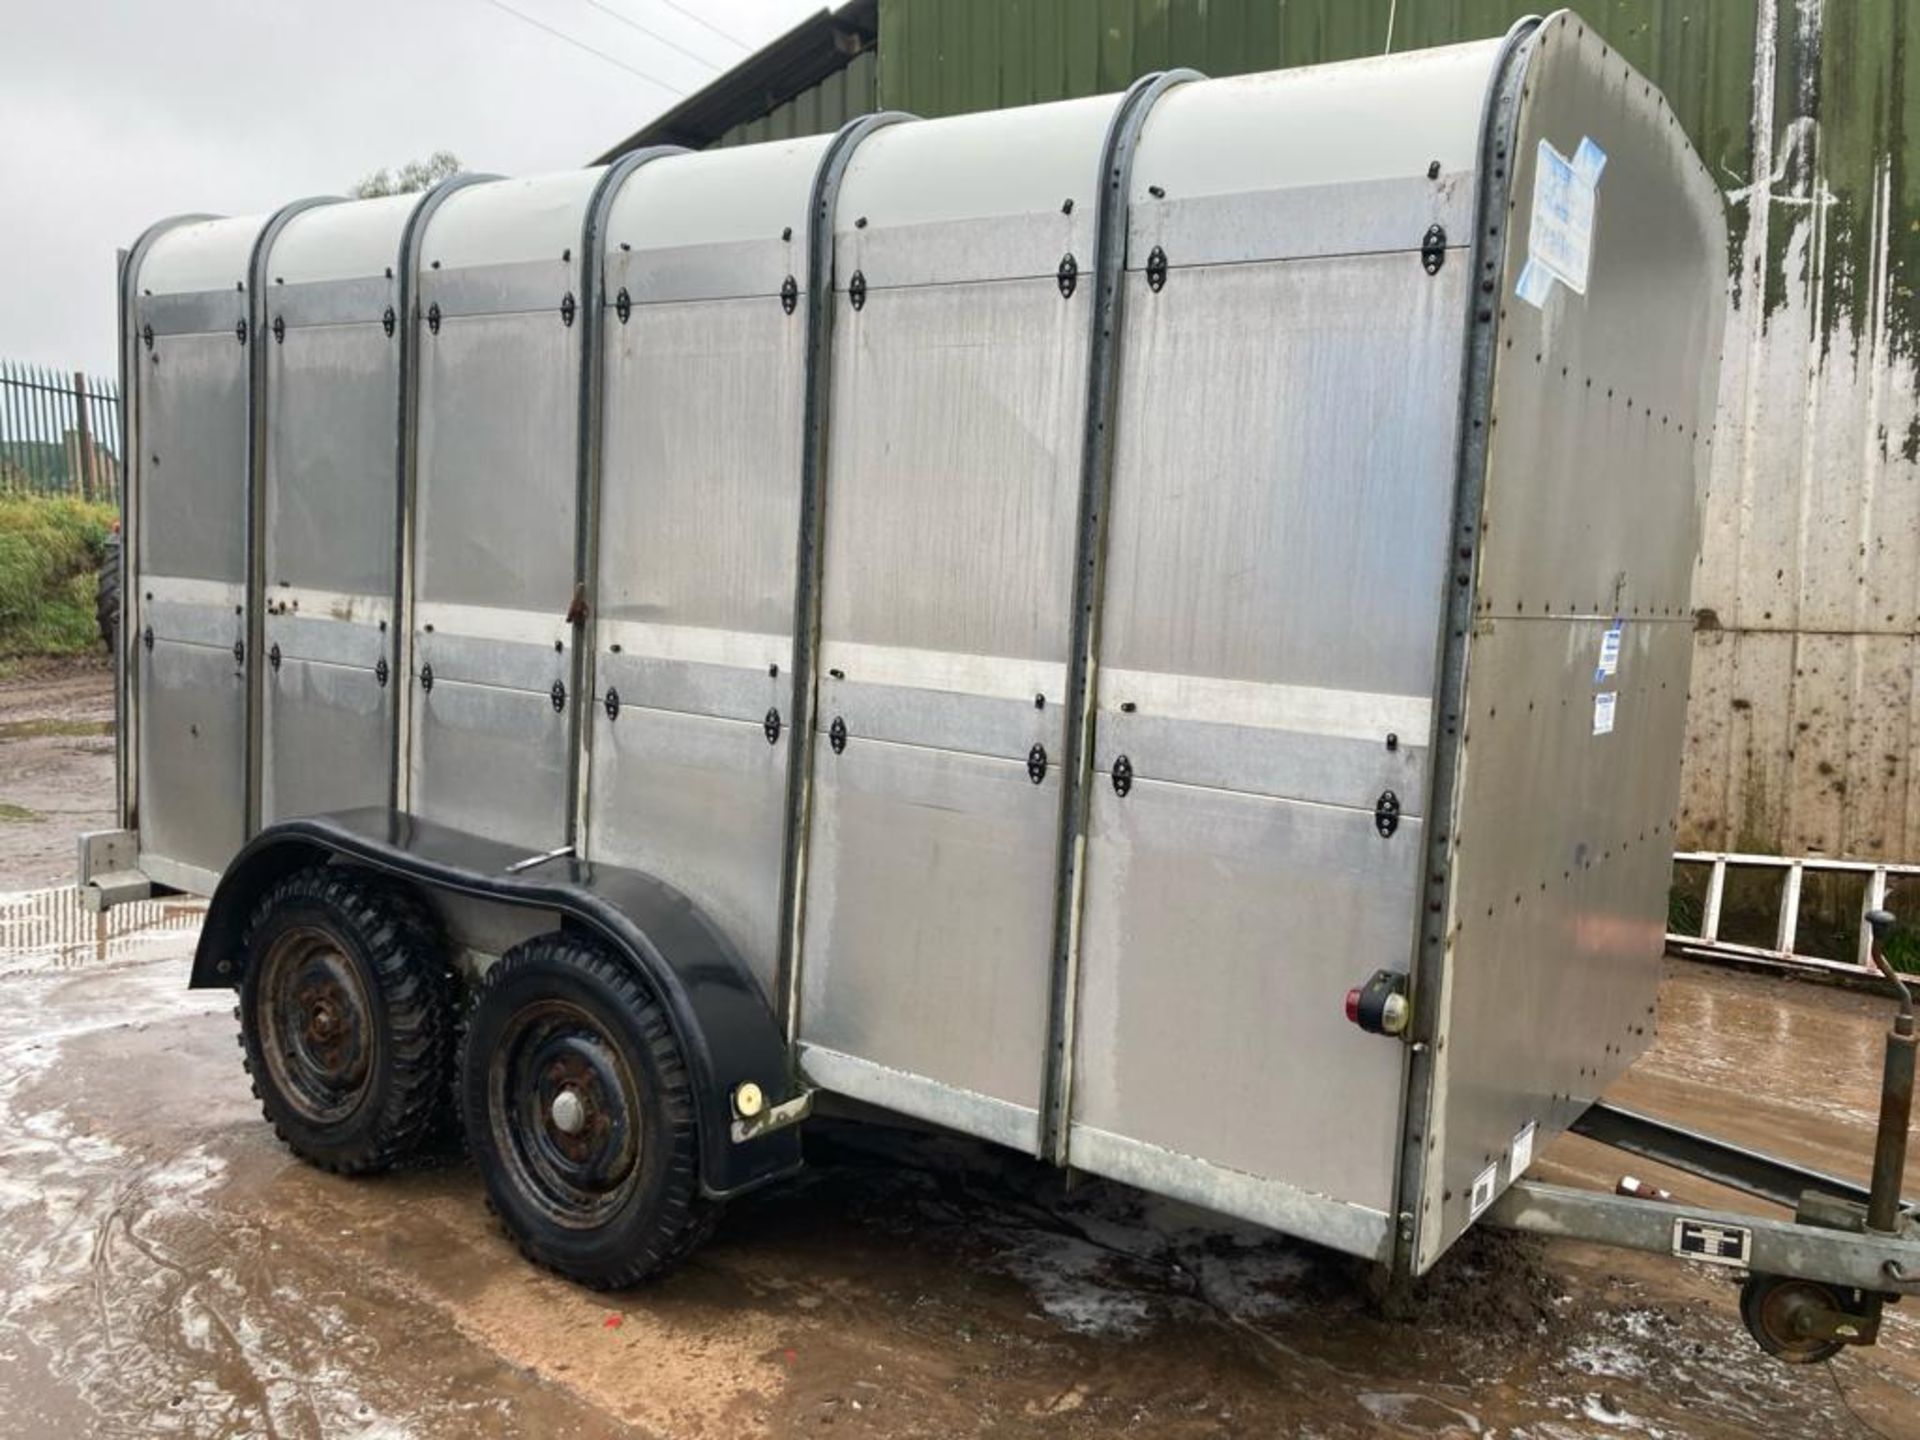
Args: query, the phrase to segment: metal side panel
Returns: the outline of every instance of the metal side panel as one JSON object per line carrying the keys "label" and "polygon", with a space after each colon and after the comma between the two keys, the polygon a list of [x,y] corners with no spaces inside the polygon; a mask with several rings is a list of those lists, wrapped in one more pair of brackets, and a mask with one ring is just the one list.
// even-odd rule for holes
{"label": "metal side panel", "polygon": [[246,578],[247,350],[228,332],[157,335],[136,381],[140,388],[141,453],[138,549],[142,574],[243,584]]}
{"label": "metal side panel", "polygon": [[[1445,869],[1445,939],[1435,987],[1416,999],[1416,1023],[1438,1024],[1430,1104],[1408,1120],[1418,1157],[1416,1271],[1425,1270],[1524,1167],[1527,1156],[1575,1115],[1649,1043],[1659,977],[1692,641],[1687,599],[1698,534],[1701,434],[1711,426],[1726,278],[1722,199],[1661,96],[1576,17],[1561,14],[1528,41],[1498,284],[1498,328],[1490,369],[1476,374],[1489,424],[1471,619],[1466,632],[1460,730]],[[1543,170],[1562,176],[1536,208],[1536,182]],[[1526,268],[1544,257],[1558,263],[1560,279]]]}
{"label": "metal side panel", "polygon": [[1086,371],[1089,286],[1066,298],[1051,278],[875,290],[858,310],[837,296],[833,405],[824,519],[816,753],[805,878],[798,1039],[878,1069],[842,1068],[885,1084],[864,1099],[896,1104],[894,1071],[979,1100],[999,1117],[985,1133],[1007,1139],[1006,1105],[1020,1110],[1019,1144],[1033,1144],[1046,1054],[1062,745]]}
{"label": "metal side panel", "polygon": [[[1310,231],[1287,237],[1314,258],[1170,268],[1161,290],[1129,274],[1109,529],[1070,1097],[1068,1161],[1366,1256],[1384,1259],[1390,1239],[1404,1085],[1403,1048],[1347,1022],[1343,997],[1374,970],[1407,965],[1419,885],[1434,663],[1452,477],[1465,271],[1457,256],[1429,275],[1416,249],[1327,257]],[[1397,824],[1382,836],[1375,808],[1391,793]]]}
{"label": "metal side panel", "polygon": [[[262,647],[260,802],[262,823],[390,801],[394,773],[395,567],[399,480],[394,451],[399,385],[400,339],[381,323],[381,310],[398,302],[397,285],[379,272],[374,282],[350,278],[275,286],[267,307],[282,326],[267,354],[265,462],[261,495]],[[397,226],[409,209],[373,201],[388,263],[398,248]],[[285,251],[285,236],[269,258],[271,269],[324,267],[324,254]],[[294,220],[293,236],[338,208],[322,207]],[[309,324],[299,318],[307,311],[329,317]]]}
{"label": "metal side panel", "polygon": [[[574,694],[574,636],[567,619],[576,580],[580,328],[551,308],[513,313],[454,314],[421,329],[411,623],[413,699],[406,738],[409,809],[424,817],[538,850],[566,843],[571,787],[567,708],[581,702]],[[450,281],[423,277],[423,297]],[[467,271],[463,279],[479,285],[488,272]],[[470,191],[449,198],[448,211]]]}
{"label": "metal side panel", "polygon": [[566,843],[570,764],[570,727],[564,714],[556,710],[547,695],[520,690],[436,679],[430,690],[416,686],[412,704],[416,740],[409,758],[411,810],[440,824],[540,852]]}
{"label": "metal side panel", "polygon": [[151,647],[140,645],[137,675],[142,709],[137,761],[140,784],[140,847],[144,869],[148,857],[217,874],[245,840],[246,673],[230,648],[158,638]]}
{"label": "metal side panel", "polygon": [[[1035,786],[1023,762],[856,739],[837,755],[824,736],[817,741],[799,1025],[802,1043],[933,1082],[926,1093],[961,1092],[1015,1106],[1030,1122],[1016,1138],[999,1132],[992,1137],[1029,1147],[1037,1142],[1043,1048],[1046,1035],[1055,833],[1060,780],[1057,769]],[[855,1081],[849,1094],[902,1109],[890,1086],[872,1090]]]}
{"label": "metal side panel", "polygon": [[[393,759],[393,685],[380,683],[372,666],[342,665],[284,655],[278,666],[269,664],[264,687],[262,810],[264,822],[388,803]],[[334,624],[330,629],[362,631],[377,646],[380,633],[372,628]]]}
{"label": "metal side panel", "polygon": [[[356,323],[286,326],[282,343],[270,343],[267,359],[267,432],[262,541],[263,599],[270,608],[290,589],[392,597],[393,593],[397,491],[394,436],[397,421],[399,338],[385,334],[377,308]],[[277,290],[274,301],[293,298],[288,290]]]}
{"label": "metal side panel", "polygon": [[[1372,812],[1136,778],[1122,797],[1108,779],[1094,788],[1090,824],[1074,1080],[1074,1127],[1126,1137],[1333,1201],[1383,1213],[1391,1208],[1401,1089],[1401,1047],[1358,1031],[1341,1012],[1345,992],[1377,964],[1403,954],[1420,858],[1420,821],[1407,819],[1390,841],[1376,833]],[[1076,1142],[1069,1159],[1084,1163]]]}
{"label": "metal side panel", "polygon": [[789,732],[780,731],[771,744],[762,720],[745,721],[622,703],[612,717],[601,706],[593,723],[593,802],[589,812],[589,855],[658,877],[686,895],[736,946],[771,999],[778,956],[779,887],[785,828],[786,765],[792,742]]}
{"label": "metal side panel", "polygon": [[247,700],[245,674],[248,482],[247,409],[248,348],[227,331],[161,334],[137,349],[138,423],[130,616],[138,650],[135,677],[135,810],[143,855],[189,869],[218,872],[244,839],[247,783]]}
{"label": "metal side panel", "polygon": [[[587,842],[593,858],[647,870],[678,886],[723,928],[772,995],[780,947],[781,876],[792,706],[792,623],[800,492],[805,316],[780,301],[783,270],[762,265],[749,273],[761,291],[729,299],[632,304],[626,320],[607,316],[595,662],[596,715],[587,803]],[[626,281],[645,294],[685,280],[679,250],[621,255]]]}

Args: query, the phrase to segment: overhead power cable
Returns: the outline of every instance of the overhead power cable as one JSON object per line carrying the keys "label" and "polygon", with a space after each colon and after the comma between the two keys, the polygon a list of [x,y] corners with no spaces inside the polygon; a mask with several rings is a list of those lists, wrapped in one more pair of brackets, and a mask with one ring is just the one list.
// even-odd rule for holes
{"label": "overhead power cable", "polygon": [[600,0],[583,0],[590,7],[607,15],[616,21],[692,60],[713,69],[723,68],[720,63],[707,58],[639,22]]}
{"label": "overhead power cable", "polygon": [[503,0],[484,0],[485,3],[575,48],[594,56],[678,97],[686,93],[681,88],[632,65],[509,5]]}
{"label": "overhead power cable", "polygon": [[744,51],[750,51],[753,47],[712,23],[696,12],[673,0],[661,0],[661,3]]}

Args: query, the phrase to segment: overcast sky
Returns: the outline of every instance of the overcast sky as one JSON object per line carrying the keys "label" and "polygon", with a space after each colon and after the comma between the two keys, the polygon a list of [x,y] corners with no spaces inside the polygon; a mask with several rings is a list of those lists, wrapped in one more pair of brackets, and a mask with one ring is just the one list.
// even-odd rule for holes
{"label": "overcast sky", "polygon": [[[826,0],[0,0],[0,358],[107,374],[115,369],[114,255],[152,221],[181,211],[250,214],[305,195],[340,192],[370,172],[449,148],[471,169],[521,175],[579,166],[822,5]],[[614,58],[600,59],[531,21]]]}

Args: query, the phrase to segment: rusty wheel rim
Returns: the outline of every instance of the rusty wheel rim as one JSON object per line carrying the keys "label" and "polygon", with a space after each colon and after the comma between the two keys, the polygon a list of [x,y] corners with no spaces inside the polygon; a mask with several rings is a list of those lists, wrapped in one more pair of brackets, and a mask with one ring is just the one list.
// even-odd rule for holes
{"label": "rusty wheel rim", "polygon": [[376,1028],[370,998],[358,968],[335,937],[320,927],[293,927],[275,938],[262,960],[259,1009],[263,1057],[275,1087],[304,1119],[316,1124],[334,1124],[352,1114],[364,1100],[373,1078]]}

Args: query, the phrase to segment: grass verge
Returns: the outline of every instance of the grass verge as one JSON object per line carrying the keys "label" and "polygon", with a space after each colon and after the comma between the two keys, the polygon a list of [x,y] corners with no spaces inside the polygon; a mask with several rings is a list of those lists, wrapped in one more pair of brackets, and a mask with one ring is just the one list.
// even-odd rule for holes
{"label": "grass verge", "polygon": [[100,644],[94,609],[98,566],[116,514],[112,506],[70,499],[0,496],[0,662],[34,656],[87,654]]}

